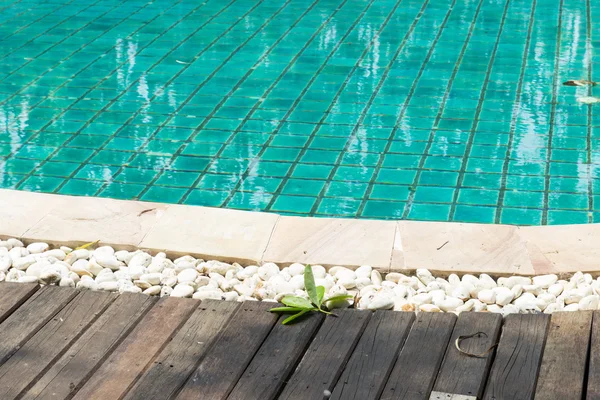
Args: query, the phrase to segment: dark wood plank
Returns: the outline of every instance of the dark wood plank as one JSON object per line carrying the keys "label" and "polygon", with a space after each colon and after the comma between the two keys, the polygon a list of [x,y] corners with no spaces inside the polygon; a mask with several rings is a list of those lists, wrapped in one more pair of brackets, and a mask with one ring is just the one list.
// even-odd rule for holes
{"label": "dark wood plank", "polygon": [[251,302],[244,302],[234,315],[217,340],[183,387],[177,398],[182,399],[195,399],[202,398],[203,400],[226,399],[277,320],[277,316],[268,310],[273,307],[275,303],[249,301]]}
{"label": "dark wood plank", "polygon": [[37,291],[22,305],[3,321],[0,325],[0,366],[2,364],[42,327],[50,320],[79,293],[75,289],[50,286],[46,286]]}
{"label": "dark wood plank", "polygon": [[229,396],[227,400],[268,400],[276,398],[284,383],[306,350],[310,341],[323,320],[323,316],[315,313],[312,314],[292,325],[283,325],[279,323],[290,315],[282,316],[261,347]]}
{"label": "dark wood plank", "polygon": [[316,399],[323,398],[324,392],[333,390],[350,356],[363,332],[372,313],[369,311],[349,310],[336,311],[337,317],[328,316],[325,320],[301,361],[278,399],[284,400],[299,399]]}
{"label": "dark wood plank", "polygon": [[455,346],[455,342],[459,336],[468,336],[482,331],[485,335],[469,338],[461,341],[461,349],[473,354],[483,354],[492,346],[498,342],[502,320],[502,315],[491,313],[463,312],[459,317],[454,328],[445,356],[436,380],[431,398],[433,400],[446,399],[449,394],[471,396],[479,399],[482,395],[494,354],[493,350],[486,356],[481,358],[475,357],[470,357],[460,353]]}
{"label": "dark wood plank", "polygon": [[590,352],[589,359],[588,379],[587,390],[587,399],[591,400],[594,399],[600,399],[600,311],[594,311],[592,324],[590,345],[589,352]]}
{"label": "dark wood plank", "polygon": [[142,317],[156,302],[157,298],[140,294],[124,293],[117,298],[88,330],[52,366],[34,385],[24,396],[23,400],[42,399],[52,400],[68,398],[82,387],[87,379],[108,356],[111,352],[139,321]]}
{"label": "dark wood plank", "polygon": [[516,400],[533,398],[550,319],[550,315],[540,314],[512,314],[505,317],[496,355],[487,382],[483,398],[490,400]]}
{"label": "dark wood plank", "polygon": [[419,313],[414,323],[395,364],[381,397],[382,400],[401,399],[427,399],[431,391],[456,321],[456,315],[449,313]]}
{"label": "dark wood plank", "polygon": [[600,399],[600,311],[594,311],[593,314],[589,352],[589,366],[587,372],[587,391],[586,398],[589,400],[596,399]]}
{"label": "dark wood plank", "polygon": [[578,312],[557,312],[552,314],[535,393],[535,400],[554,399],[559,398],[563,400],[576,399],[581,399],[584,391],[585,374],[593,315],[591,311],[582,311]]}
{"label": "dark wood plank", "polygon": [[5,400],[17,398],[47,367],[51,365],[56,358],[78,338],[115,298],[115,294],[104,292],[96,292],[86,291],[81,293],[68,304],[51,320],[32,337],[0,367],[0,398]]}
{"label": "dark wood plank", "polygon": [[409,332],[415,318],[413,313],[390,311],[377,311],[371,318],[362,336],[332,394],[331,400],[362,400],[379,399],[396,360]]}
{"label": "dark wood plank", "polygon": [[143,400],[150,399],[170,399],[193,372],[201,359],[206,353],[221,330],[238,308],[239,303],[206,300],[198,307],[172,340],[159,355],[125,398],[130,400],[137,399]]}
{"label": "dark wood plank", "polygon": [[27,284],[11,282],[0,282],[0,323],[6,319],[11,314],[38,290],[40,286],[36,284]]}
{"label": "dark wood plank", "polygon": [[123,397],[166,344],[169,342],[199,304],[198,300],[179,298],[168,298],[161,298],[99,368],[95,372],[82,388],[73,398],[81,400],[98,399],[119,399]]}

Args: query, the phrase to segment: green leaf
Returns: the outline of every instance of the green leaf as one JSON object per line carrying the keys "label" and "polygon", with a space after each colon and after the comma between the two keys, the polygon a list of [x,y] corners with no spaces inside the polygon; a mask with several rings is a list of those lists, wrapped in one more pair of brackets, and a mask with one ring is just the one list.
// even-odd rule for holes
{"label": "green leaf", "polygon": [[344,300],[351,299],[354,297],[351,295],[336,295],[338,296],[334,296],[327,299],[326,302],[334,301],[339,301]]}
{"label": "green leaf", "polygon": [[317,288],[316,286],[317,296],[317,307],[320,308],[322,304],[325,292],[325,288],[322,286],[318,286]]}
{"label": "green leaf", "polygon": [[75,248],[75,250],[78,250],[85,249],[91,246],[98,244],[100,241],[101,240],[97,240],[92,242],[87,243]]}
{"label": "green leaf", "polygon": [[292,307],[306,309],[310,309],[314,308],[313,304],[309,301],[301,297],[293,296],[286,296],[280,301],[287,306]]}
{"label": "green leaf", "polygon": [[305,266],[304,278],[305,288],[309,297],[313,304],[318,305],[319,301],[313,273],[310,265]]}
{"label": "green leaf", "polygon": [[290,313],[302,311],[307,309],[306,308],[294,307],[277,307],[269,310],[271,312],[275,312]]}
{"label": "green leaf", "polygon": [[305,310],[301,311],[289,317],[282,321],[282,324],[285,325],[289,323],[307,313],[312,310],[305,309],[307,310]]}

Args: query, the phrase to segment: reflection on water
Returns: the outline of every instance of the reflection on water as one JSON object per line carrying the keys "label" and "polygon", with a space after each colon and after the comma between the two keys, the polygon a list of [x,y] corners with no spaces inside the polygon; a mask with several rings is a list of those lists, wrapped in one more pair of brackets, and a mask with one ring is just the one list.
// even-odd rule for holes
{"label": "reflection on water", "polygon": [[579,104],[576,98],[598,94],[593,86],[562,86],[569,79],[593,80],[595,72],[593,22],[598,21],[600,6],[589,0],[561,3],[557,0],[368,0],[234,1],[88,2],[78,1],[60,3],[17,2],[0,6],[0,187],[79,195],[101,196],[260,210],[303,215],[531,224],[599,222],[598,146],[599,106]]}

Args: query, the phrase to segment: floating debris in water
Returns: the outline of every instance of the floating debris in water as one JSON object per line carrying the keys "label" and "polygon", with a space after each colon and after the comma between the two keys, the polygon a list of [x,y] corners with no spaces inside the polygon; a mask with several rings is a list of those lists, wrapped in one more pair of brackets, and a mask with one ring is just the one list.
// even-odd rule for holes
{"label": "floating debris in water", "polygon": [[591,104],[598,103],[600,102],[600,98],[599,97],[587,96],[577,97],[577,101],[584,104]]}
{"label": "floating debris in water", "polygon": [[569,80],[564,82],[563,81],[563,85],[568,86],[589,86],[587,85],[593,86],[597,85],[597,82],[590,81],[586,80]]}

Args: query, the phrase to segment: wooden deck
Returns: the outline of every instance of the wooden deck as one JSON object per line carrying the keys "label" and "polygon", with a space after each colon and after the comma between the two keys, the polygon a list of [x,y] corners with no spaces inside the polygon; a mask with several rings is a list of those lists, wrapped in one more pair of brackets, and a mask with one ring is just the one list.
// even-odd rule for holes
{"label": "wooden deck", "polygon": [[[0,287],[0,399],[170,399],[233,399],[237,400],[298,399],[337,399],[341,400],[404,399],[464,400],[477,399],[600,399],[600,313],[559,313],[552,315],[512,315],[503,320],[499,315],[488,313],[464,313],[457,317],[453,314],[376,311],[337,310],[338,318],[313,315],[296,325],[284,326],[268,310],[274,303],[238,303],[169,298],[160,299],[131,294],[118,295],[104,292],[79,292],[73,289],[2,283]],[[459,352],[455,346],[456,338],[478,332],[486,333],[460,342],[462,349],[472,353],[483,353],[497,342],[496,350],[483,357],[472,357]]]}

